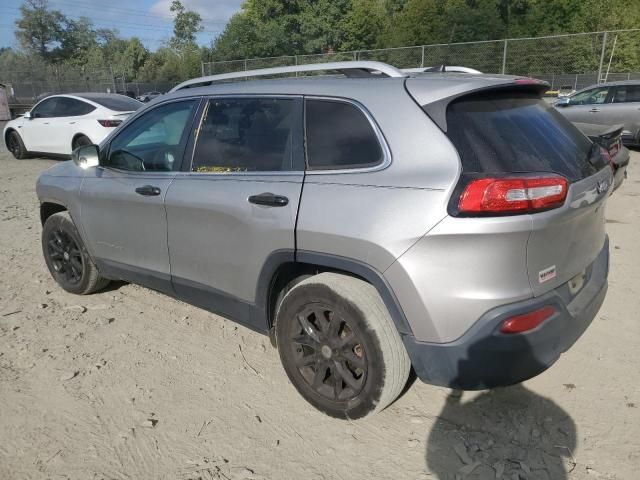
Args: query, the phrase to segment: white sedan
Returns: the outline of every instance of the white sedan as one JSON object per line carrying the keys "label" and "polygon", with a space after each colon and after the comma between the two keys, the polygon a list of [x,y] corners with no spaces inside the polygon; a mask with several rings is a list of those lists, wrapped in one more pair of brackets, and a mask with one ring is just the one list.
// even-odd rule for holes
{"label": "white sedan", "polygon": [[45,98],[35,105],[31,111],[18,118],[7,123],[4,129],[3,138],[8,149],[18,159],[22,159],[32,154],[59,155],[70,155],[78,146],[97,144],[103,139],[128,116],[143,105],[141,102],[123,95],[95,93],[53,95]]}

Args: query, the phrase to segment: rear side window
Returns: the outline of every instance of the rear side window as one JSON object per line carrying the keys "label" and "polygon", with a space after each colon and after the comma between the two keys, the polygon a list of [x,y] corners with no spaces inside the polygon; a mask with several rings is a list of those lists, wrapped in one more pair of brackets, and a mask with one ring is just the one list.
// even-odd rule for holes
{"label": "rear side window", "polygon": [[210,101],[202,120],[195,148],[192,166],[192,171],[206,173],[280,171],[296,170],[295,156],[301,141],[302,116],[301,101],[297,99],[269,98],[219,98]]}
{"label": "rear side window", "polygon": [[123,95],[113,94],[108,95],[91,97],[91,101],[97,103],[102,106],[114,111],[134,111],[140,108],[143,104],[143,103]]}
{"label": "rear side window", "polygon": [[614,95],[613,102],[616,103],[621,103],[640,102],[640,85],[627,85],[617,87]]}
{"label": "rear side window", "polygon": [[58,97],[55,112],[57,117],[62,117],[79,116],[86,115],[97,108],[83,101],[65,97]]}
{"label": "rear side window", "polygon": [[469,95],[452,103],[447,109],[447,135],[458,150],[464,174],[497,174],[543,172],[551,172],[563,175],[570,181],[576,181],[591,175],[604,166],[604,159],[583,134],[552,107],[534,94],[506,93]]}
{"label": "rear side window", "polygon": [[306,131],[307,159],[309,170],[359,168],[370,167],[380,164],[383,159],[383,152],[372,124],[361,110],[352,104],[339,101],[308,99],[306,103]]}

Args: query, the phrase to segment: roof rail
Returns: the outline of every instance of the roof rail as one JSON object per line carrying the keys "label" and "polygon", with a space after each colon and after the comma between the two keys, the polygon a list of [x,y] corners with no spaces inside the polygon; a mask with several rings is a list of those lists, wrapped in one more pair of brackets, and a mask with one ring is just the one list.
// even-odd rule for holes
{"label": "roof rail", "polygon": [[403,69],[400,71],[407,73],[446,73],[444,72],[459,73],[482,74],[482,72],[478,70],[471,68],[462,66],[458,66],[440,65],[441,66]]}
{"label": "roof rail", "polygon": [[336,62],[322,63],[260,69],[228,73],[201,77],[188,80],[179,84],[169,91],[173,92],[187,88],[202,86],[221,81],[250,77],[263,76],[316,71],[336,71],[341,73],[348,77],[369,77],[377,72],[384,77],[405,78],[407,74],[392,66],[382,62],[370,61],[346,61],[342,62]]}

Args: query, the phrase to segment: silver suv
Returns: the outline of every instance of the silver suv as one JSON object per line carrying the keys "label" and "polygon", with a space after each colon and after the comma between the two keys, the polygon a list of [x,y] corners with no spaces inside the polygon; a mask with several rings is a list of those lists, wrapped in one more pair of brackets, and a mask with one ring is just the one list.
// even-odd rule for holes
{"label": "silver suv", "polygon": [[[390,405],[405,387],[411,368],[424,382],[460,389],[483,389],[520,382],[544,371],[584,332],[602,304],[607,288],[608,248],[603,211],[612,186],[612,170],[601,151],[541,98],[548,84],[525,78],[456,73],[407,74],[384,63],[349,62],[264,70],[189,80],[134,114],[100,145],[78,148],[73,160],[44,171],[37,184],[43,226],[42,245],[48,269],[64,290],[88,295],[116,278],[140,284],[228,317],[272,337],[290,381],[307,401],[332,417],[357,418]],[[284,74],[300,75],[295,78],[232,82],[237,77]],[[333,75],[309,76],[304,72],[321,69]]]}

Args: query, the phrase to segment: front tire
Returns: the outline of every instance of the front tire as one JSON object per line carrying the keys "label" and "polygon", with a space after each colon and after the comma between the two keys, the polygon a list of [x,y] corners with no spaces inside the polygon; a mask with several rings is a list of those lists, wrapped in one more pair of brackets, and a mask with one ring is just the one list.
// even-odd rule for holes
{"label": "front tire", "polygon": [[7,142],[7,146],[9,150],[13,155],[17,159],[24,159],[28,157],[28,152],[19,134],[15,131],[11,131],[8,136]]}
{"label": "front tire", "polygon": [[60,212],[49,216],[44,225],[42,235],[42,245],[45,261],[52,276],[63,289],[73,294],[85,295],[93,293],[105,287],[110,281],[100,276],[96,266],[91,259],[70,216],[67,212]]}
{"label": "front tire", "polygon": [[299,283],[284,297],[276,316],[276,337],[281,361],[290,380],[301,395],[319,410],[333,417],[354,419],[361,418],[375,411],[381,411],[396,399],[406,384],[410,370],[410,361],[401,339],[380,296],[373,286],[357,278],[334,273],[321,273]]}

